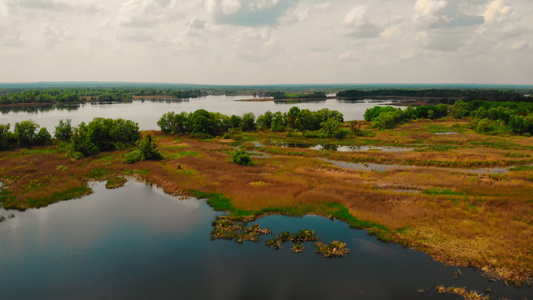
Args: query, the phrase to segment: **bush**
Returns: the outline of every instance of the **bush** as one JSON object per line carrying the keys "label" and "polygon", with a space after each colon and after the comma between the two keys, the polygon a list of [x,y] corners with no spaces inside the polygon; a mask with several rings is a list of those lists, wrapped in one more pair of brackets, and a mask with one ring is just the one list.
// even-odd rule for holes
{"label": "bush", "polygon": [[137,149],[131,152],[126,155],[126,163],[134,163],[139,161],[150,160],[158,160],[162,159],[161,154],[156,150],[156,146],[157,147],[153,141],[151,136],[147,136],[147,137],[142,139],[137,142]]}
{"label": "bush", "polygon": [[252,165],[252,161],[248,153],[244,150],[239,149],[232,153],[232,161],[237,164],[240,165]]}

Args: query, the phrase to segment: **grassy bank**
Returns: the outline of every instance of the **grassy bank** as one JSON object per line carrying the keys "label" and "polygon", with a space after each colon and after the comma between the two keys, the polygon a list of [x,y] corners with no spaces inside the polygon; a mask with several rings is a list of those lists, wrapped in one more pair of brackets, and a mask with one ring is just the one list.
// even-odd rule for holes
{"label": "grassy bank", "polygon": [[[151,132],[164,158],[160,161],[146,161],[126,165],[124,151],[117,150],[78,160],[69,160],[52,146],[27,150],[0,152],[0,179],[8,187],[0,196],[5,207],[22,209],[44,206],[57,201],[78,197],[88,192],[87,182],[91,180],[107,180],[112,187],[120,183],[119,177],[134,176],[161,187],[169,194],[208,198],[208,203],[215,209],[242,216],[276,214],[295,215],[316,214],[345,221],[355,228],[363,228],[387,241],[394,241],[428,253],[435,259],[451,265],[481,268],[490,276],[519,284],[531,279],[533,272],[533,171],[528,165],[532,164],[533,140],[522,136],[492,136],[476,134],[467,120],[445,120],[431,122],[422,120],[407,123],[392,130],[379,131],[363,126],[372,135],[364,136],[349,135],[346,139],[310,138],[294,133],[257,132],[232,134],[231,139],[212,139],[202,140]],[[415,150],[395,152],[380,150],[345,152],[289,147],[294,142],[313,145],[317,144],[395,146],[406,146]],[[355,163],[397,164],[405,168],[390,168],[379,171],[351,169],[336,166],[324,159]],[[238,166],[230,161],[235,145],[251,151],[253,166]],[[504,173],[491,173],[488,167],[509,167]],[[444,135],[439,132],[457,132]]]}

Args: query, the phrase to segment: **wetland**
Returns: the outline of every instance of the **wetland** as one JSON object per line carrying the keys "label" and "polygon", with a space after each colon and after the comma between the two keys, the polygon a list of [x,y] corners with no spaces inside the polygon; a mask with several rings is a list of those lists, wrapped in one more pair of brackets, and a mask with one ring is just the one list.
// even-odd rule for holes
{"label": "wetland", "polygon": [[[142,136],[150,136],[162,156],[161,160],[126,163],[127,149],[118,149],[76,159],[67,157],[61,145],[38,146],[29,149],[19,148],[0,152],[0,180],[4,185],[0,193],[5,218],[0,227],[4,238],[0,260],[2,289],[15,299],[47,295],[52,298],[107,297],[146,298],[155,288],[162,299],[180,292],[184,298],[282,298],[306,295],[310,298],[339,297],[345,299],[363,295],[369,299],[409,298],[440,299],[439,291],[461,295],[473,290],[494,298],[528,298],[533,293],[529,285],[533,272],[533,178],[532,163],[533,143],[530,137],[515,135],[486,135],[477,133],[472,120],[448,117],[436,120],[413,120],[388,130],[378,130],[369,122],[361,122],[361,130],[373,133],[366,136],[350,134],[342,139],[293,131],[277,132],[262,130],[247,132],[235,129],[223,137],[193,138],[187,134],[171,134],[155,130],[155,125],[140,125]],[[251,165],[241,166],[231,161],[236,148],[253,154]],[[245,225],[233,223],[231,231],[220,226],[220,236],[211,241],[219,218],[247,221]],[[38,124],[41,119],[54,127],[65,111],[32,115]],[[44,278],[34,292],[23,289],[24,278]],[[139,107],[139,114],[155,120],[162,116],[149,113],[143,102],[135,102]],[[188,110],[173,102],[149,102],[173,110]],[[297,240],[302,230],[316,233],[319,239]],[[110,114],[129,113],[121,104],[110,104]],[[29,115],[3,115],[2,123],[14,122]],[[330,257],[342,252],[342,257],[326,258],[314,252],[319,248],[330,252]],[[90,291],[87,281],[103,288]],[[353,113],[361,108],[345,108]]]}

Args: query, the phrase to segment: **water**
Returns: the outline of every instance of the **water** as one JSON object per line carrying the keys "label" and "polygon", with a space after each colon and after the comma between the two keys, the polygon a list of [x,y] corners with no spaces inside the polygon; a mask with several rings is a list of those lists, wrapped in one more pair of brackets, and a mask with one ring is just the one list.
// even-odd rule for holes
{"label": "water", "polygon": [[[490,282],[475,269],[462,269],[462,275],[457,279],[452,278],[457,268],[445,266],[432,260],[425,254],[393,244],[381,243],[363,231],[350,229],[345,223],[315,216],[297,217],[271,216],[256,221],[264,227],[271,228],[275,235],[287,230],[295,232],[304,228],[313,229],[324,242],[339,240],[346,242],[351,250],[350,254],[341,258],[327,259],[314,253],[312,243],[305,243],[306,250],[299,254],[293,254],[288,243],[279,251],[266,247],[263,242],[239,244],[224,240],[210,241],[211,222],[217,214],[202,201],[195,199],[181,200],[163,193],[160,189],[136,182],[128,182],[124,188],[107,191],[102,183],[94,185],[94,194],[75,200],[61,202],[42,209],[33,209],[23,212],[14,211],[15,217],[0,224],[0,290],[2,299],[414,299],[457,299],[453,295],[439,296],[434,290],[437,285],[462,286],[481,291],[488,287],[499,292],[496,297],[520,299],[533,295],[531,288],[504,287],[501,282]],[[11,213],[0,209],[0,215]],[[418,294],[420,288],[425,290],[425,294]]]}
{"label": "water", "polygon": [[[305,148],[315,150],[325,150],[343,152],[364,152],[369,151],[392,152],[397,152],[412,151],[416,148],[399,147],[387,146],[372,146],[360,145],[362,146],[354,145],[346,145],[324,144],[325,145],[317,144],[306,144],[284,143],[272,143],[270,144],[278,147],[291,148]],[[263,147],[264,145],[260,143],[253,143],[257,147]]]}
{"label": "water", "polygon": [[326,108],[340,111],[344,116],[345,120],[362,120],[366,109],[379,105],[387,105],[392,101],[375,101],[371,100],[351,101],[342,101],[331,99],[321,101],[288,103],[284,102],[242,102],[237,100],[253,98],[250,96],[206,96],[208,97],[174,100],[156,100],[134,101],[130,103],[90,103],[79,105],[66,105],[58,107],[48,106],[39,108],[35,107],[24,108],[25,112],[14,108],[5,108],[1,111],[0,124],[10,123],[13,129],[15,123],[31,119],[43,127],[47,128],[49,132],[53,133],[60,119],[71,119],[74,126],[82,122],[89,123],[94,117],[115,118],[121,118],[137,122],[142,130],[159,130],[157,123],[161,116],[169,111],[182,112],[192,112],[198,109],[205,109],[212,112],[218,112],[228,115],[240,115],[251,112],[257,117],[269,110],[273,112],[288,112],[291,107],[296,106],[302,109],[307,109],[314,111]]}

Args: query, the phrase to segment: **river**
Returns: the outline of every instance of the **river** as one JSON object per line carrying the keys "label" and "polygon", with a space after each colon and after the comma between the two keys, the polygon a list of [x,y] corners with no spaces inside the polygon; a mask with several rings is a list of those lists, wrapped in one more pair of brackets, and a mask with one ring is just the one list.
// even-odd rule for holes
{"label": "river", "polygon": [[178,113],[183,111],[190,112],[200,109],[205,109],[212,112],[219,112],[223,114],[240,116],[244,113],[252,112],[257,117],[269,110],[273,112],[287,112],[293,106],[314,111],[326,108],[342,112],[346,121],[353,120],[362,120],[365,110],[378,105],[386,105],[392,101],[361,100],[357,101],[330,99],[321,101],[303,102],[295,102],[291,103],[270,101],[264,102],[244,102],[235,100],[250,99],[252,96],[207,96],[198,98],[166,100],[137,100],[127,103],[92,103],[55,106],[39,106],[19,108],[5,107],[0,110],[0,124],[10,123],[13,129],[15,123],[31,119],[41,126],[46,127],[52,135],[60,119],[71,119],[74,126],[82,122],[89,123],[94,117],[115,118],[121,118],[137,122],[142,130],[159,130],[157,123],[162,115],[170,111],[174,111]]}

